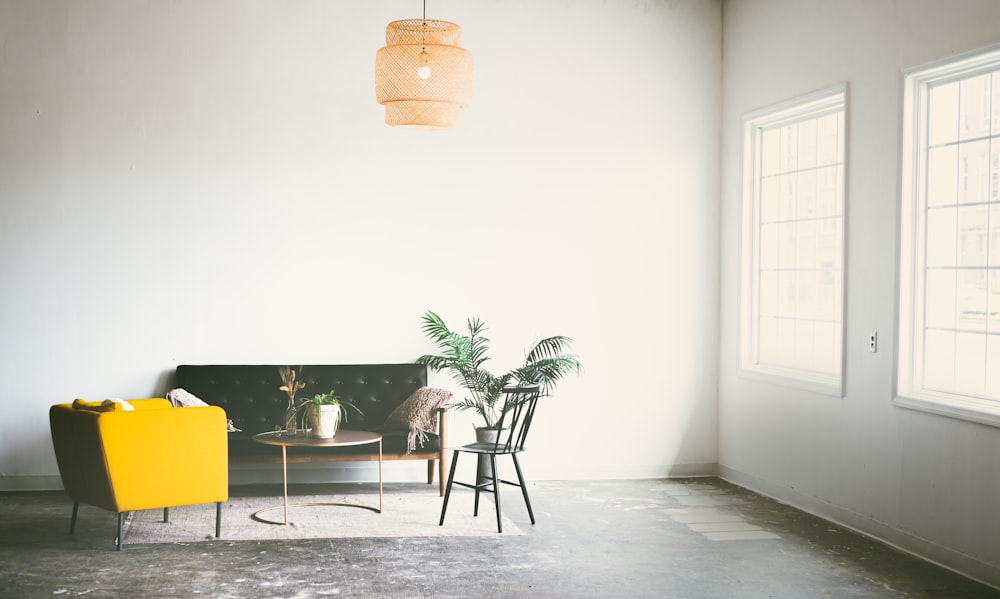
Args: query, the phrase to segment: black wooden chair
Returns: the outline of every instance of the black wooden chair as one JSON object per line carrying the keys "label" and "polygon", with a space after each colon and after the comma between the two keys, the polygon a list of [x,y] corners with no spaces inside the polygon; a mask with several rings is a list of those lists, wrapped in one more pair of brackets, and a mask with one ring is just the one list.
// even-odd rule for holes
{"label": "black wooden chair", "polygon": [[[517,454],[524,450],[524,446],[531,424],[540,393],[540,385],[504,387],[504,407],[498,424],[499,434],[494,442],[479,442],[455,448],[444,497],[439,525],[443,525],[453,484],[473,489],[475,493],[474,516],[478,516],[480,493],[493,493],[498,527],[498,532],[502,532],[502,526],[499,485],[504,484],[520,487],[523,495],[531,523],[535,521],[521,468]],[[460,453],[476,454],[489,460],[479,460],[480,465],[477,469],[477,480],[476,484],[453,481]],[[499,455],[510,455],[513,460],[518,479],[516,483],[498,478],[496,458]]]}

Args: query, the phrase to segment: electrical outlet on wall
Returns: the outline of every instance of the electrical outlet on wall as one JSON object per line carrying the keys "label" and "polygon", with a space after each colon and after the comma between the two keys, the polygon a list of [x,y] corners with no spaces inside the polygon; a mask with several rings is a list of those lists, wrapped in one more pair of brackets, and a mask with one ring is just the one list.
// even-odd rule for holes
{"label": "electrical outlet on wall", "polygon": [[877,331],[872,331],[869,333],[868,344],[868,348],[871,353],[877,353]]}

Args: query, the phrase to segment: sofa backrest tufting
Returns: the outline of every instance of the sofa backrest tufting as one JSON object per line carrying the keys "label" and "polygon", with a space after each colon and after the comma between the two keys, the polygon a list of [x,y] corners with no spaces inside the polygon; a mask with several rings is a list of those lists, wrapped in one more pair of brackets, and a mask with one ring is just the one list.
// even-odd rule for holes
{"label": "sofa backrest tufting", "polygon": [[[181,365],[176,368],[175,387],[182,388],[210,404],[222,407],[238,429],[250,434],[271,431],[283,423],[288,401],[288,395],[280,389],[283,383],[279,374],[280,365]],[[363,412],[363,416],[349,409],[347,428],[369,430],[381,425],[392,410],[403,402],[417,389],[427,384],[427,368],[420,364],[365,364],[361,365],[303,365],[300,378],[306,385],[296,394],[296,399],[308,398],[319,393],[333,391],[340,397],[351,402]]]}

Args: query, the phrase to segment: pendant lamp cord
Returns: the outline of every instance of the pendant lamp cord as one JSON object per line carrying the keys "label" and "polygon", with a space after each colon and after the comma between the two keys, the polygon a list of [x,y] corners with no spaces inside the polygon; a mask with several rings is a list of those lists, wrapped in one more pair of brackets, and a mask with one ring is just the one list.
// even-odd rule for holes
{"label": "pendant lamp cord", "polygon": [[423,0],[423,18],[424,24],[426,27],[426,0]]}

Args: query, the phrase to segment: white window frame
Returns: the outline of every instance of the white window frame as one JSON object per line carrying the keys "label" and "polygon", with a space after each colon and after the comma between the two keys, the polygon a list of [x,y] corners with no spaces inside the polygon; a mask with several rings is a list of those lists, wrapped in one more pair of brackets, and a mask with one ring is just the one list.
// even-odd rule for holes
{"label": "white window frame", "polygon": [[923,384],[923,365],[924,337],[920,325],[924,317],[923,255],[925,250],[926,161],[929,97],[932,86],[991,72],[1000,68],[1000,44],[921,65],[903,71],[903,100],[900,202],[901,209],[899,285],[899,343],[897,361],[897,383],[893,403],[898,406],[1000,427],[1000,401],[954,393],[948,393],[926,389]]}
{"label": "white window frame", "polygon": [[839,112],[843,113],[842,145],[847,145],[847,84],[844,83],[745,115],[743,119],[741,218],[741,263],[739,375],[746,377],[842,398],[844,385],[844,316],[846,257],[847,154],[846,147],[840,148],[842,174],[839,181],[841,200],[839,232],[840,246],[836,251],[840,261],[838,288],[839,293],[835,300],[837,346],[840,351],[834,356],[837,366],[837,373],[830,373],[772,364],[762,364],[759,359],[759,333],[757,325],[760,314],[758,282],[760,269],[760,240],[756,234],[760,220],[760,171],[761,165],[757,164],[763,135],[766,130]]}

